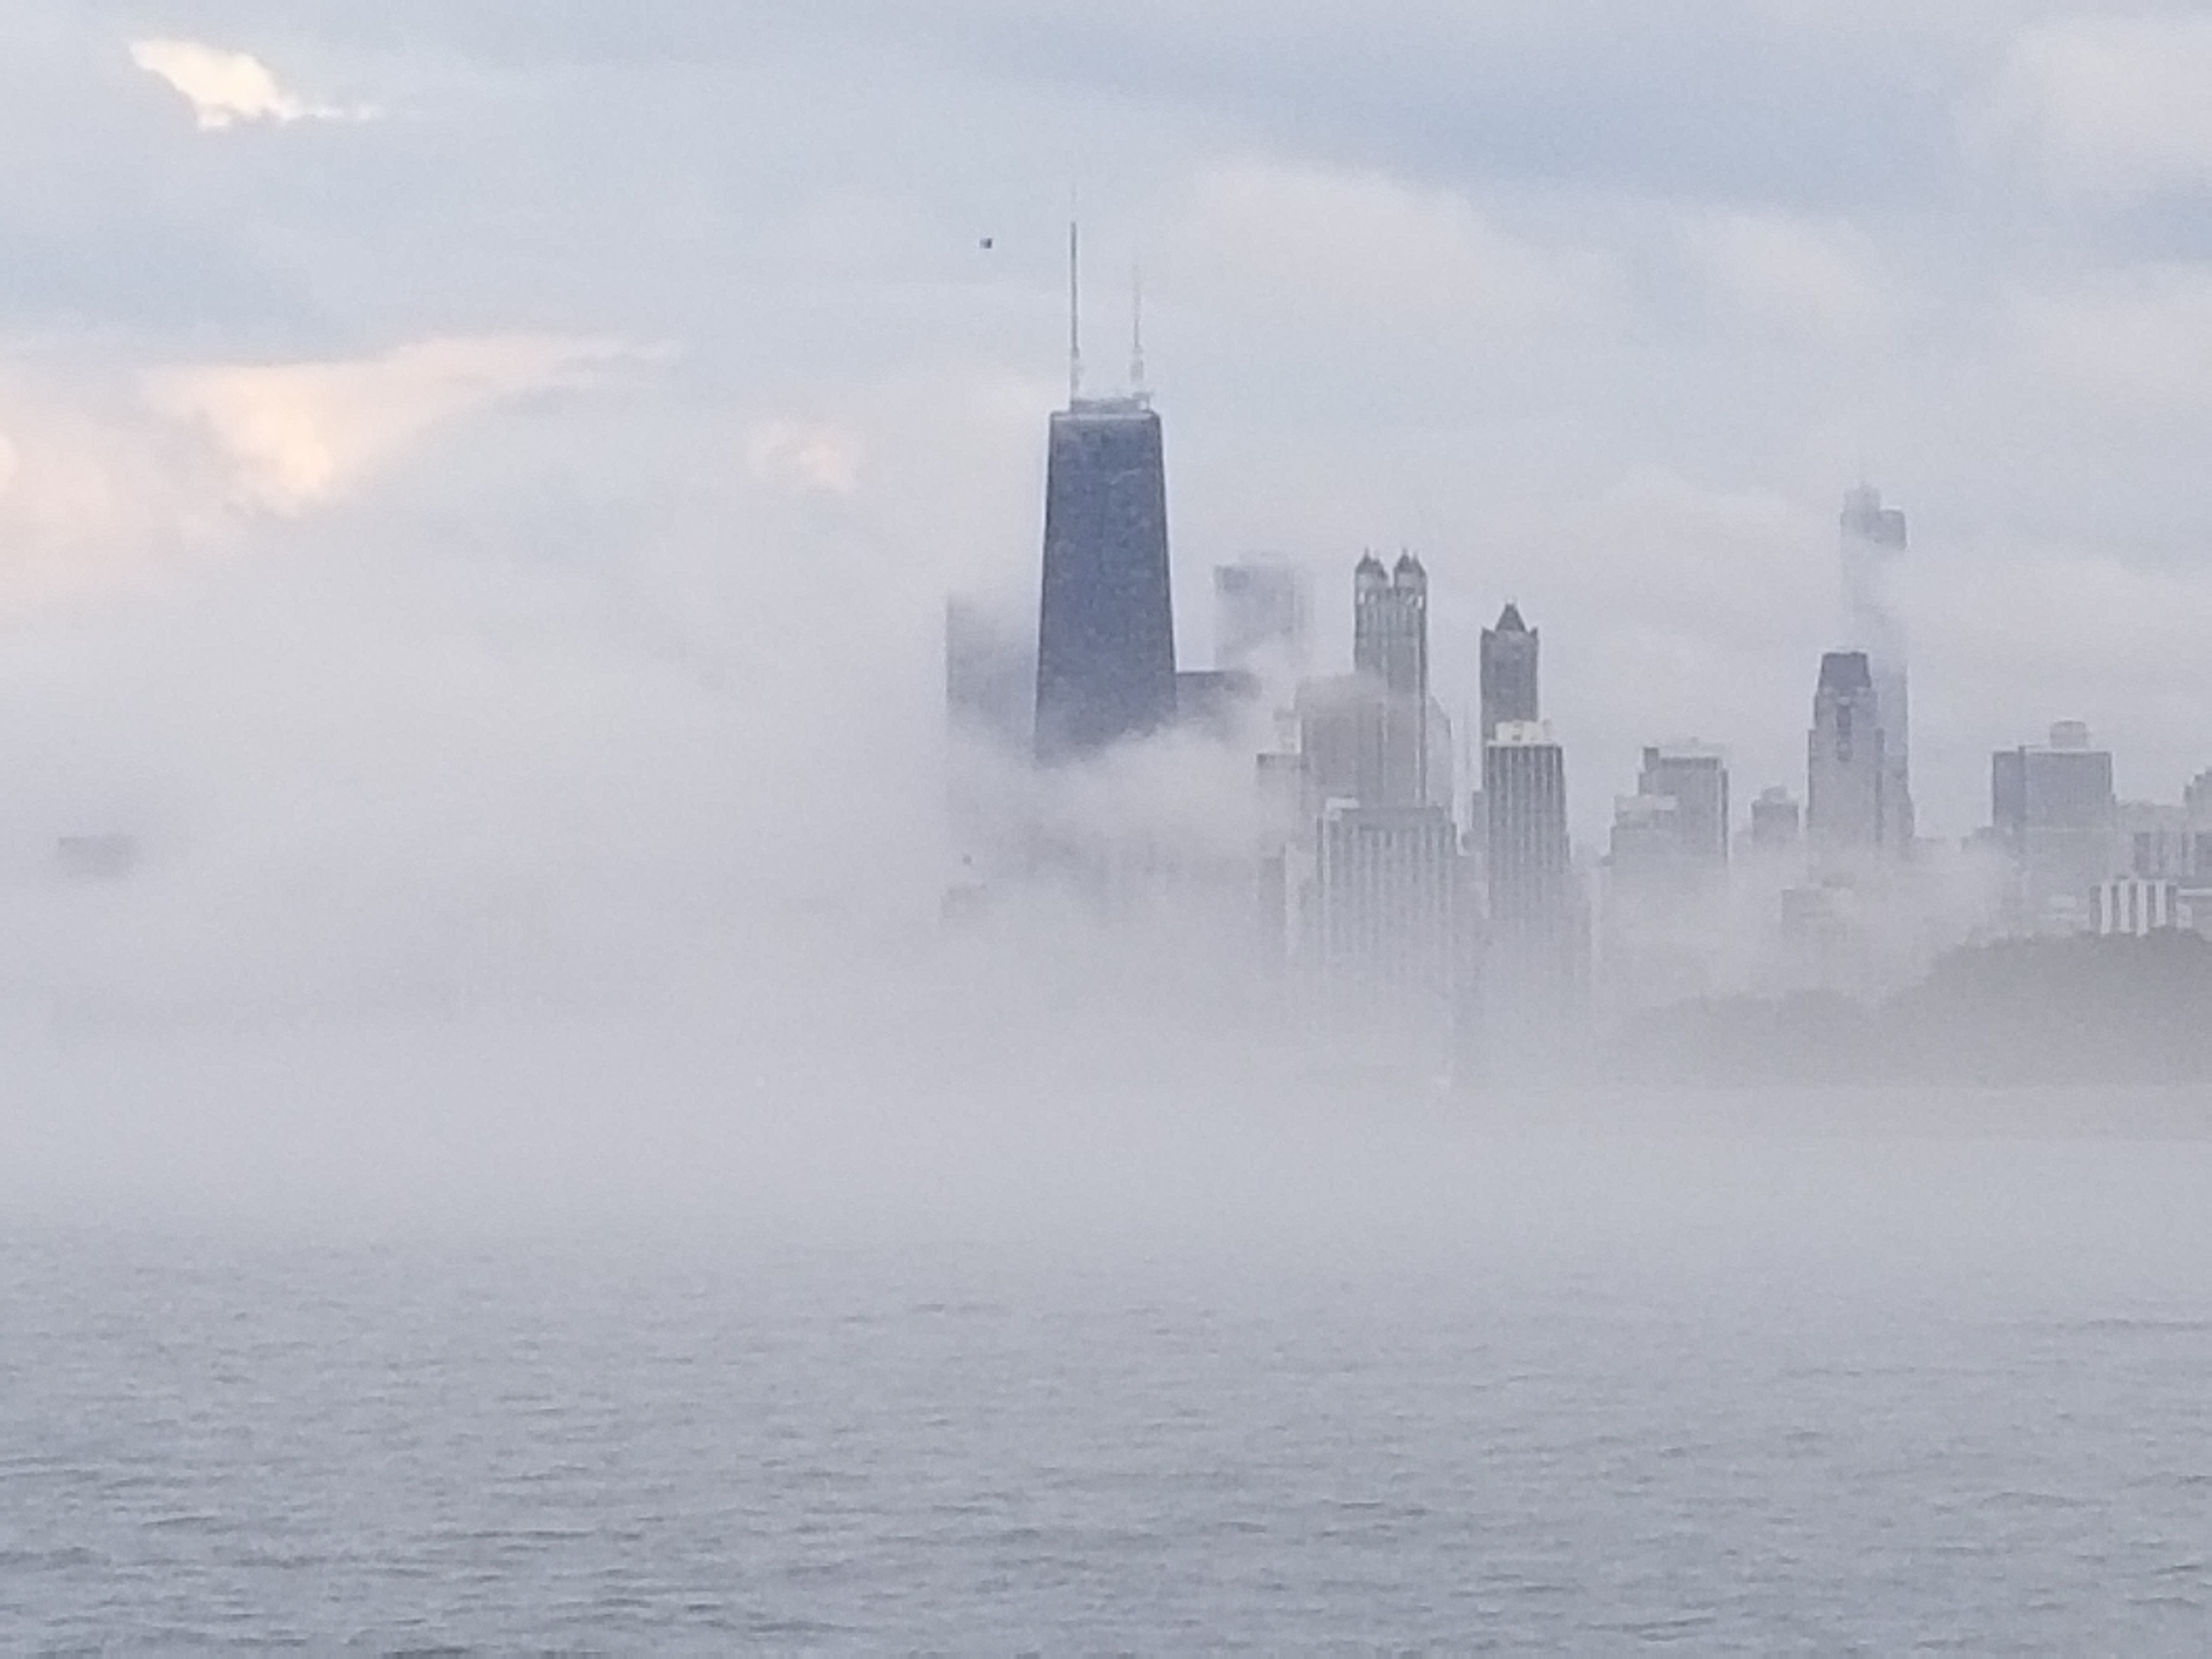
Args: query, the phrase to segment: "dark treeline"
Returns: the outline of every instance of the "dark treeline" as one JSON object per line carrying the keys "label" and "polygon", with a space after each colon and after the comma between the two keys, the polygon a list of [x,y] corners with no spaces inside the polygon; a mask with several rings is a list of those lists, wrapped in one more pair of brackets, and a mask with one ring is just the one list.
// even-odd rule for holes
{"label": "dark treeline", "polygon": [[1613,1058],[1620,1071],[1634,1080],[1703,1085],[1840,1085],[1948,1083],[2003,1086],[2212,1081],[2212,943],[2193,933],[2162,933],[2148,936],[2014,940],[1958,950],[1941,958],[1925,981],[1876,1005],[1829,994],[1686,1002],[1638,1015],[1622,1031]]}

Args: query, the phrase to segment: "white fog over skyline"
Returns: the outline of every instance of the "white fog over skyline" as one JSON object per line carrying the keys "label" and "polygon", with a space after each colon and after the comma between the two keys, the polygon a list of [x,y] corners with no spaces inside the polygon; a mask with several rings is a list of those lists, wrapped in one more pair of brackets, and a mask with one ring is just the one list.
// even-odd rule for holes
{"label": "white fog over skyline", "polygon": [[[2211,1363],[2211,800],[2163,814],[2212,755],[2212,6],[1966,0],[4,0],[0,52],[0,1650],[894,1650],[2195,1651],[2209,1620],[2203,1394]],[[1124,401],[1064,419],[1070,191],[1082,213],[1087,386],[1121,390],[1139,260],[1181,663],[1212,666],[1213,567],[1273,556],[1310,578],[1312,681],[1177,681],[1164,649],[1155,426]],[[1510,599],[1541,636],[1542,740],[1516,636],[1492,647],[1489,789],[1440,802],[1430,691],[1468,737],[1481,634]],[[1054,534],[1040,744],[1004,740],[1036,704],[992,611],[1038,607],[1050,443]],[[1735,829],[1770,785],[1823,804],[1729,849],[1712,754],[1640,750],[1687,737],[1726,747]],[[1838,514],[1864,479],[1911,529],[1856,501],[1864,638],[1846,641]],[[2097,739],[2015,757],[1990,837],[1992,758],[2069,720]],[[1360,669],[1352,669],[1353,566],[1369,549]],[[1297,603],[1250,578],[1252,635]],[[1908,729],[1917,841],[1891,786]],[[1909,726],[1882,628],[1910,638]]]}
{"label": "white fog over skyline", "polygon": [[[1547,706],[1568,746],[1578,837],[1595,840],[1641,743],[1694,733],[1730,745],[1740,799],[1801,775],[1814,665],[1837,637],[1835,510],[1862,472],[1912,519],[1899,599],[1914,638],[1916,793],[1927,832],[1956,837],[1986,820],[1987,752],[2083,717],[2115,748],[2123,795],[2168,799],[2202,766],[2212,596],[2203,453],[2212,427],[2212,130],[2199,106],[2212,18],[2187,8],[1705,3],[1653,13],[1622,6],[1140,4],[742,5],[58,4],[27,0],[0,23],[0,128],[19,164],[0,186],[0,479],[13,811],[82,817],[134,793],[149,814],[240,810],[262,770],[232,744],[295,754],[302,793],[346,795],[361,734],[420,716],[481,792],[502,768],[588,814],[598,743],[629,756],[654,836],[729,830],[698,781],[701,723],[730,726],[802,790],[778,808],[857,787],[911,805],[931,788],[938,598],[947,586],[1034,589],[1045,413],[1063,396],[1062,222],[1071,181],[1084,202],[1093,380],[1120,377],[1128,256],[1143,254],[1152,376],[1165,419],[1183,654],[1206,661],[1209,567],[1264,550],[1311,570],[1326,652],[1342,652],[1350,565],[1362,546],[1416,548],[1435,579],[1437,675],[1449,703],[1468,699],[1476,630],[1511,596],[1545,633]],[[414,788],[395,815],[456,810]]]}

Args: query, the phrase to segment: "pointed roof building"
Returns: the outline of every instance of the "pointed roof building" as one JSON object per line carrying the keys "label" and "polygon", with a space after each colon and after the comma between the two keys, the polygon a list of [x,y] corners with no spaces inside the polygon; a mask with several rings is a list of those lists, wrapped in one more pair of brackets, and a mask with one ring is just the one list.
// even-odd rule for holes
{"label": "pointed roof building", "polygon": [[1528,628],[1515,603],[1507,603],[1494,629],[1482,630],[1480,650],[1480,680],[1482,742],[1492,743],[1501,725],[1540,720],[1539,672],[1540,635]]}

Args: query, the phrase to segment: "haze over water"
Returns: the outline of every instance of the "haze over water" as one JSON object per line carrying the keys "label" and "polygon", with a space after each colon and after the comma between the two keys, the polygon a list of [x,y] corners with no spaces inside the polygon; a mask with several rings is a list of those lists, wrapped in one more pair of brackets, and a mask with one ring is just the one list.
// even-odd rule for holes
{"label": "haze over water", "polygon": [[[988,1164],[965,1145],[935,1161],[896,1101],[844,1108],[842,1130],[884,1130],[880,1157],[852,1133],[830,1152],[738,1123],[686,1152],[685,1213],[632,1207],[638,1166],[613,1173],[539,1146],[515,1176],[532,1200],[496,1220],[450,1201],[463,1185],[496,1202],[490,1150],[436,1142],[462,1178],[407,1224],[270,1224],[263,1207],[155,1224],[11,1227],[0,1253],[5,1327],[0,1637],[10,1648],[353,1641],[371,1648],[1297,1647],[1338,1642],[1607,1650],[1670,1641],[1691,1650],[2187,1650],[2207,1614],[2202,1377],[2212,1352],[2203,1140],[1992,1133],[1984,1103],[1922,1097],[1711,1109],[1658,1096],[1585,1103],[1580,1127],[1534,1129],[1402,1101],[1284,1118],[1045,1105]],[[2138,1103],[2135,1127],[2172,1135],[2172,1103]]]}

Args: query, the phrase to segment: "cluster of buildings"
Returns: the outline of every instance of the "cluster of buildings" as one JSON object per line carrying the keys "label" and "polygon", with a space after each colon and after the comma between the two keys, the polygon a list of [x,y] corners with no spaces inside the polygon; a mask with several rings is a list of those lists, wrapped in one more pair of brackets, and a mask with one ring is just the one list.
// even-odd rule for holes
{"label": "cluster of buildings", "polygon": [[[1479,639],[1479,713],[1461,732],[1432,687],[1429,574],[1418,557],[1361,556],[1349,571],[1352,648],[1348,672],[1312,671],[1312,599],[1302,570],[1267,562],[1214,569],[1216,666],[1196,672],[1176,666],[1161,420],[1141,390],[1115,398],[1072,398],[1051,419],[1044,542],[1034,634],[957,600],[947,610],[948,696],[961,743],[997,757],[994,787],[956,776],[956,827],[966,863],[956,908],[972,908],[994,883],[1052,866],[1116,892],[1118,879],[1234,893],[1259,966],[1321,1018],[1402,1042],[1410,1030],[1496,1063],[1554,1058],[1582,1041],[1589,1017],[1696,996],[1805,988],[1877,991],[1973,936],[2212,926],[2212,772],[2174,809],[2122,805],[2113,796],[2112,758],[2076,724],[1994,758],[1991,826],[1963,848],[1941,848],[1917,836],[1911,791],[1910,696],[1904,634],[1883,599],[1887,567],[1907,546],[1906,520],[1869,486],[1848,492],[1840,521],[1847,647],[1823,655],[1814,676],[1802,797],[1766,787],[1738,821],[1725,751],[1694,740],[1646,746],[1632,793],[1618,797],[1607,848],[1578,860],[1569,831],[1565,755],[1542,714],[1540,635],[1510,601]],[[1255,769],[1249,839],[1200,854],[1087,840],[1082,826],[1023,824],[1036,795],[1009,778],[1042,781],[1177,727],[1245,749]]]}

